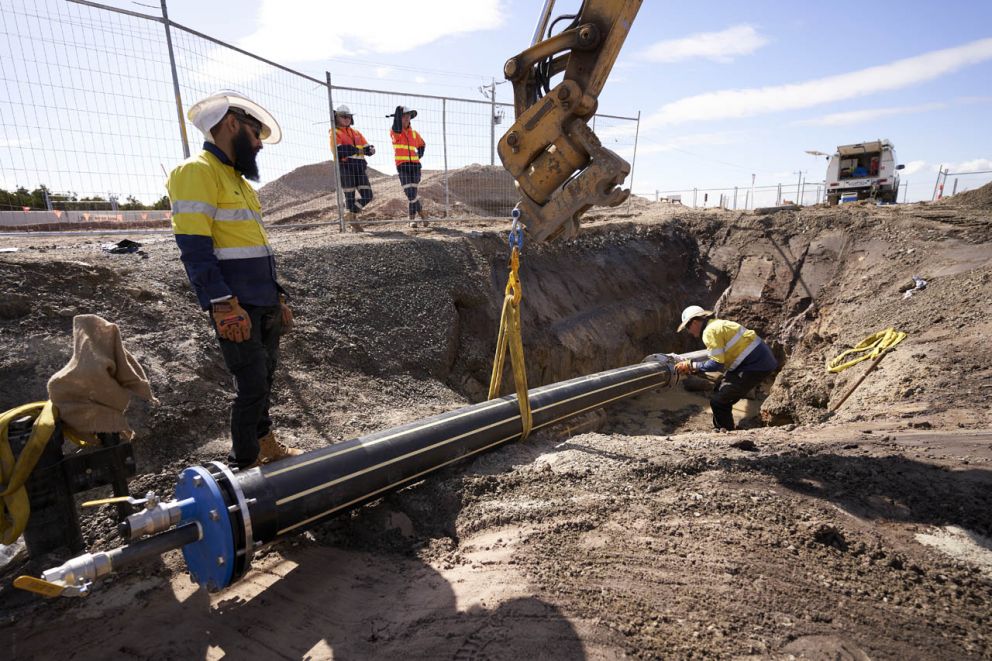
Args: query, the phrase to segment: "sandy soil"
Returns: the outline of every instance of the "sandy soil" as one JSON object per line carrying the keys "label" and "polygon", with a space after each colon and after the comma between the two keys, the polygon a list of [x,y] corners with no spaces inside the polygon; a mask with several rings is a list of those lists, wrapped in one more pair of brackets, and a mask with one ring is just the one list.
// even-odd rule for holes
{"label": "sandy soil", "polygon": [[[532,386],[634,362],[647,353],[700,348],[674,333],[680,309],[690,302],[719,305],[720,313],[757,328],[784,361],[780,374],[738,412],[748,429],[724,435],[711,433],[707,401],[698,381],[645,394],[479,458],[268,548],[245,579],[217,595],[193,588],[178,554],[104,582],[88,600],[41,601],[12,590],[9,581],[26,567],[6,567],[0,587],[0,643],[17,658],[574,658],[978,659],[992,657],[992,425],[984,302],[992,298],[992,245],[988,205],[978,197],[970,203],[881,207],[861,205],[760,215],[640,205],[633,215],[597,212],[577,240],[525,249],[525,343]],[[274,414],[284,439],[310,449],[477,401],[484,395],[505,275],[506,248],[495,224],[479,223],[343,236],[323,229],[273,233],[283,279],[293,293],[300,326],[285,341]],[[1,409],[44,397],[44,383],[71,355],[71,317],[92,311],[120,324],[126,343],[146,366],[162,404],[130,410],[139,469],[132,491],[170,491],[179,469],[226,455],[227,376],[167,236],[143,238],[145,256],[105,254],[99,237],[5,238],[20,252],[0,255],[0,281],[7,294],[0,306],[0,375],[18,387],[0,390]],[[911,334],[832,416],[826,412],[866,366],[828,377],[822,365],[845,346],[889,325]],[[86,516],[86,540],[93,549],[117,545],[109,510]],[[906,299],[901,291],[914,274],[929,280],[927,288]]]}

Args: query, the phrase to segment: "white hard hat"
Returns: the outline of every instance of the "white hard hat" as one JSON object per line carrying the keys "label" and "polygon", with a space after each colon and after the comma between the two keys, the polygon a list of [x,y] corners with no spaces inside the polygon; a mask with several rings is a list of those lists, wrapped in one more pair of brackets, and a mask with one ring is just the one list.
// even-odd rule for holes
{"label": "white hard hat", "polygon": [[342,104],[336,108],[334,112],[339,115],[354,116],[350,109],[347,105]]}
{"label": "white hard hat", "polygon": [[705,309],[697,305],[692,305],[685,308],[682,313],[681,318],[682,322],[676,332],[682,332],[692,319],[699,317],[705,317],[712,316],[713,312]]}
{"label": "white hard hat", "polygon": [[190,108],[187,114],[189,119],[204,135],[207,139],[212,141],[211,129],[219,123],[231,108],[236,108],[240,109],[261,123],[262,127],[259,138],[263,143],[275,144],[281,141],[281,129],[272,115],[258,104],[239,93],[231,90],[220,90],[199,101]]}

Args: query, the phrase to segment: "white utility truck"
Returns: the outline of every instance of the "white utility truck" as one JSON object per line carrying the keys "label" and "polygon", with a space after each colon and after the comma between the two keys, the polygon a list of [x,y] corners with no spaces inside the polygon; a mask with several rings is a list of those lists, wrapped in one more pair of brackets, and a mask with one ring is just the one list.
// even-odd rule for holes
{"label": "white utility truck", "polygon": [[899,190],[899,171],[905,166],[897,163],[896,154],[891,142],[885,139],[873,141],[839,146],[836,153],[830,158],[826,176],[827,202],[832,206],[844,199],[874,199],[887,203],[896,203]]}

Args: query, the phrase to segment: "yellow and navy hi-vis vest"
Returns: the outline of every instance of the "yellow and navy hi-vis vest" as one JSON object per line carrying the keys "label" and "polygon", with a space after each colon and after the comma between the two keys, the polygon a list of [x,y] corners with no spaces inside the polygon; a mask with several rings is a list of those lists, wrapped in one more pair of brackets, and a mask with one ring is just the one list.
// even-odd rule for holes
{"label": "yellow and navy hi-vis vest", "polygon": [[706,325],[702,334],[702,339],[712,360],[722,364],[727,372],[733,371],[756,349],[763,343],[756,333],[733,321],[717,319],[711,319]]}
{"label": "yellow and navy hi-vis vest", "polygon": [[405,163],[418,163],[420,160],[418,152],[418,148],[425,148],[425,143],[421,136],[413,128],[409,128],[399,133],[390,130],[390,136],[394,149],[394,157],[396,166]]}
{"label": "yellow and navy hi-vis vest", "polygon": [[277,284],[274,258],[262,222],[260,205],[256,192],[230,164],[222,151],[211,143],[205,143],[201,153],[188,159],[171,172],[166,185],[171,202],[173,230],[187,274],[203,309],[209,309],[212,302],[234,295],[242,305],[277,306],[282,288]]}

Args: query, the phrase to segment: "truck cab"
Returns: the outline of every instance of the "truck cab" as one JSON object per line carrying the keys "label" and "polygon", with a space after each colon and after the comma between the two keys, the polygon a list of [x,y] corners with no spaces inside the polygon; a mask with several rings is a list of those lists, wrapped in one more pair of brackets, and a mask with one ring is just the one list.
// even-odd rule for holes
{"label": "truck cab", "polygon": [[828,204],[835,205],[843,198],[874,199],[887,203],[895,203],[898,195],[899,187],[899,170],[903,169],[904,165],[898,164],[894,148],[890,141],[883,139],[873,141],[839,146],[836,153],[830,158],[826,176],[827,198]]}

